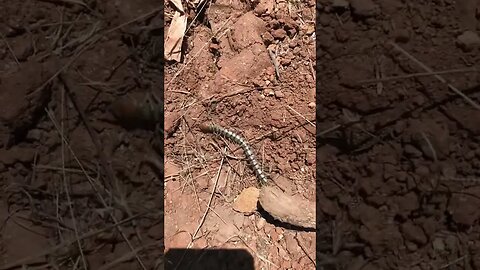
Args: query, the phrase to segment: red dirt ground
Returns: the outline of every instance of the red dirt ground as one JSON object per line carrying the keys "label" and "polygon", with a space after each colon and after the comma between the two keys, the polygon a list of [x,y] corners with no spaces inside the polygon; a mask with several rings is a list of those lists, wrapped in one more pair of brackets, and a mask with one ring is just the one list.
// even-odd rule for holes
{"label": "red dirt ground", "polygon": [[[193,248],[237,248],[247,250],[254,259],[255,269],[313,269],[315,258],[315,233],[295,230],[279,226],[260,213],[246,215],[233,210],[233,201],[242,190],[249,187],[258,187],[258,183],[248,165],[241,150],[233,151],[227,150],[223,166],[221,149],[227,146],[232,150],[238,148],[233,144],[200,132],[197,126],[201,123],[214,123],[238,132],[249,141],[272,181],[290,195],[296,194],[311,201],[315,202],[315,125],[312,121],[315,113],[315,27],[315,1],[290,2],[265,0],[251,2],[219,0],[207,6],[187,33],[184,59],[182,63],[170,63],[165,68],[165,128],[166,132],[165,149],[165,252],[172,248],[184,248],[191,244]],[[217,172],[221,168],[218,183],[205,222],[201,222],[213,190]],[[276,78],[275,69],[267,49],[273,50],[279,65],[280,80]],[[167,8],[166,23],[167,28],[173,11]],[[197,14],[193,10],[189,13],[189,25]]]}
{"label": "red dirt ground", "polygon": [[[154,0],[134,1],[11,1],[2,0],[0,4],[0,186],[0,269],[143,269],[160,268],[163,263],[163,225],[162,218],[163,184],[160,177],[163,173],[162,142],[161,132],[154,132],[152,123],[160,120],[162,109],[153,96],[160,96],[163,79],[160,72],[163,56],[159,49],[163,44],[163,22],[159,2]],[[131,119],[143,121],[145,125],[133,131],[124,128]],[[151,106],[144,105],[145,97],[149,97]]]}
{"label": "red dirt ground", "polygon": [[[364,0],[334,1],[318,1],[317,14],[319,25],[317,31],[317,72],[318,102],[317,112],[318,142],[317,155],[318,205],[317,258],[322,269],[480,269],[480,172],[479,129],[480,111],[433,76],[415,76],[386,80],[389,77],[428,72],[415,59],[435,71],[462,70],[439,75],[464,93],[476,103],[480,102],[478,72],[471,72],[479,60],[478,46],[480,42],[476,32],[479,27],[477,1],[401,1],[397,0],[379,1]],[[384,80],[369,83],[359,81],[384,78]]]}

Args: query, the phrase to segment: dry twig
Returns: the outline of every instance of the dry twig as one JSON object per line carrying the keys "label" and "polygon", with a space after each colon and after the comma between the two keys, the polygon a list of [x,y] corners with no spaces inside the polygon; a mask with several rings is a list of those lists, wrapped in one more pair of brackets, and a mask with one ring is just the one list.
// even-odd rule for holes
{"label": "dry twig", "polygon": [[[454,86],[447,82],[444,78],[437,74],[432,75],[438,80],[443,83],[447,85],[449,89],[464,99],[475,108],[479,110],[480,110],[480,105],[467,96]],[[395,48],[421,67],[426,71],[428,72],[432,72],[434,71],[413,56],[406,51],[394,42],[390,42],[391,45],[395,47]]]}

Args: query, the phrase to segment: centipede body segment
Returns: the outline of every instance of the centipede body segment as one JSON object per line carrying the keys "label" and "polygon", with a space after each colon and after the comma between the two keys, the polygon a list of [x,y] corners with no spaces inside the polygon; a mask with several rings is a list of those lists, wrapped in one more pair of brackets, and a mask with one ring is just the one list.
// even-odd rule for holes
{"label": "centipede body segment", "polygon": [[217,125],[211,124],[212,125],[201,124],[199,127],[202,132],[208,133],[212,133],[216,135],[221,136],[232,141],[241,146],[252,169],[261,185],[265,185],[267,182],[267,178],[265,174],[260,166],[252,149],[245,139],[232,131],[226,129]]}
{"label": "centipede body segment", "polygon": [[279,188],[273,187],[267,185],[267,178],[260,166],[254,154],[252,149],[243,137],[231,131],[216,125],[210,125],[200,124],[200,131],[207,133],[212,133],[230,140],[241,146],[261,186],[259,201],[263,208],[265,210],[276,219],[293,225],[311,229],[316,228],[315,204],[311,202],[292,197],[287,194],[283,193]]}

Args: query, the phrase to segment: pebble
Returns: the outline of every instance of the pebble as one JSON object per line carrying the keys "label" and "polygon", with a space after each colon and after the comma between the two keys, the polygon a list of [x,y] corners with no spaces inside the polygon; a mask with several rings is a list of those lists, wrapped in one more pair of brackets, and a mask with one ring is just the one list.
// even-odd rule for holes
{"label": "pebble", "polygon": [[330,19],[329,15],[325,14],[326,13],[321,13],[319,16],[319,20],[318,18],[319,23],[323,26],[329,26],[330,24]]}
{"label": "pebble", "polygon": [[472,31],[465,31],[464,33],[457,37],[457,45],[465,52],[470,52],[480,44],[480,38],[477,33],[476,33]]}
{"label": "pebble", "polygon": [[313,153],[309,152],[310,153],[307,153],[306,159],[306,163],[309,165],[315,164],[316,158],[316,154],[314,151]]}
{"label": "pebble", "polygon": [[422,156],[422,152],[412,145],[411,144],[407,144],[406,146],[405,144],[404,150],[405,154],[406,154],[410,157],[412,157],[417,158]]}
{"label": "pebble", "polygon": [[256,223],[256,226],[258,230],[262,230],[264,227],[266,223],[266,220],[262,217],[260,217]]}
{"label": "pebble", "polygon": [[176,127],[179,123],[180,113],[176,112],[167,112],[166,114],[165,112],[164,125],[165,133],[170,134],[176,129]]}
{"label": "pebble", "polygon": [[442,238],[435,238],[432,243],[433,249],[436,251],[444,251],[445,249],[445,244]]}
{"label": "pebble", "polygon": [[410,34],[408,30],[406,29],[397,29],[393,34],[394,38],[397,43],[407,43],[410,39]]}
{"label": "pebble", "polygon": [[280,98],[286,97],[285,96],[285,94],[281,91],[275,91],[274,93],[275,97]]}
{"label": "pebble", "polygon": [[405,239],[414,243],[421,244],[426,244],[427,242],[427,238],[424,232],[421,227],[418,226],[409,221],[405,222],[407,223],[402,224],[401,229]]}
{"label": "pebble", "polygon": [[273,31],[271,32],[273,33],[271,33],[274,38],[278,40],[282,40],[286,37],[287,33],[284,29],[280,28],[281,29],[277,29]]}
{"label": "pebble", "polygon": [[250,187],[245,189],[240,193],[240,194],[235,200],[233,205],[233,209],[238,212],[248,215],[252,214],[257,208],[257,204],[260,190],[254,187]]}
{"label": "pebble", "polygon": [[309,109],[310,107],[311,109],[316,107],[316,106],[315,102],[310,102],[308,105]]}
{"label": "pebble", "polygon": [[33,161],[35,153],[35,149],[33,148],[25,148],[17,146],[14,146],[8,150],[4,149],[0,149],[0,163],[2,163],[8,166],[13,164],[17,162],[26,163],[30,163]]}

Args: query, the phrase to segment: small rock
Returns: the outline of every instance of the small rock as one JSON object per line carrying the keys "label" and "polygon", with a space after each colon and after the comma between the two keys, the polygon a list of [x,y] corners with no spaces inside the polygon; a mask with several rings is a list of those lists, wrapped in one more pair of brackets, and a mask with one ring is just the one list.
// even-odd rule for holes
{"label": "small rock", "polygon": [[472,151],[468,151],[464,156],[464,157],[466,160],[470,160],[474,158],[475,156],[475,152],[471,150]]}
{"label": "small rock", "polygon": [[262,36],[263,40],[266,45],[269,45],[273,43],[274,42],[274,38],[270,32],[265,32]]}
{"label": "small rock", "polygon": [[316,103],[314,102],[310,102],[308,105],[309,109],[310,107],[311,109],[316,107]]}
{"label": "small rock", "polygon": [[153,226],[149,228],[147,233],[150,238],[155,239],[162,239],[164,234],[163,235],[164,229],[163,223],[159,223],[159,224]]}
{"label": "small rock", "polygon": [[179,123],[180,114],[177,112],[166,112],[165,114],[164,121],[164,125],[165,133],[171,135],[175,130]]}
{"label": "small rock", "polygon": [[275,3],[273,0],[260,0],[254,11],[257,15],[270,14],[274,11],[274,7]]}
{"label": "small rock", "polygon": [[418,105],[420,106],[424,104],[426,100],[425,99],[423,95],[416,95],[412,100],[413,104]]}
{"label": "small rock", "polygon": [[445,249],[445,244],[442,238],[435,238],[432,243],[433,249],[436,251],[444,251]]}
{"label": "small rock", "polygon": [[244,215],[236,213],[235,214],[233,218],[233,222],[236,227],[240,228],[244,227],[243,226],[245,218]]}
{"label": "small rock", "polygon": [[240,194],[235,200],[233,205],[233,209],[238,212],[248,215],[252,214],[257,208],[257,204],[260,190],[254,187],[250,187],[245,189],[240,193]]}
{"label": "small rock", "polygon": [[330,18],[328,14],[322,13],[319,16],[319,21],[318,19],[319,23],[323,26],[327,26],[330,25]]}
{"label": "small rock", "polygon": [[[480,211],[478,211],[478,205],[480,201],[475,197],[469,196],[465,196],[461,194],[454,194],[451,199],[448,208],[454,222],[460,224],[468,226],[473,226],[480,217]],[[469,192],[466,189],[465,192]]]}
{"label": "small rock", "polygon": [[180,166],[179,166],[172,161],[171,160],[167,160],[164,165],[164,173],[165,177],[172,177],[178,175],[181,170]]}
{"label": "small rock", "polygon": [[337,40],[338,41],[342,43],[348,41],[349,37],[350,37],[348,32],[343,29],[340,28],[335,31],[335,35]]}
{"label": "small rock", "polygon": [[311,35],[311,34],[315,33],[315,25],[313,24],[309,24],[311,25],[308,25],[305,31],[305,32],[307,35]]}
{"label": "small rock", "polygon": [[260,16],[266,13],[267,12],[267,8],[263,6],[257,5],[254,10],[254,13],[259,16]]}
{"label": "small rock", "polygon": [[405,218],[409,216],[411,212],[419,208],[419,203],[417,195],[413,192],[410,192],[403,196],[401,196],[397,197],[397,202],[399,209],[399,214]]}
{"label": "small rock", "polygon": [[306,159],[307,165],[310,165],[315,164],[316,160],[316,153],[314,152],[310,152],[308,153],[307,154]]}
{"label": "small rock", "polygon": [[31,163],[33,160],[35,153],[35,149],[33,148],[25,148],[17,146],[14,146],[8,150],[4,149],[0,149],[0,163],[3,163],[8,166],[13,164],[17,162],[26,163]]}
{"label": "small rock", "polygon": [[28,57],[32,55],[34,51],[31,39],[28,35],[23,35],[15,39],[11,44],[12,49],[15,56],[19,61],[25,61],[29,58]]}
{"label": "small rock", "polygon": [[449,162],[447,162],[443,164],[441,171],[443,177],[447,179],[450,179],[456,177],[456,169],[455,165]]}
{"label": "small rock", "polygon": [[409,241],[406,241],[405,245],[409,251],[414,251],[418,250],[418,246],[414,243]]}
{"label": "small rock", "polygon": [[293,40],[289,43],[289,47],[293,49],[298,46],[299,46],[299,42],[297,40]]}
{"label": "small rock", "polygon": [[458,250],[459,241],[455,235],[447,235],[444,240],[446,250],[451,251],[449,252],[454,252]]}
{"label": "small rock", "polygon": [[397,29],[393,34],[395,41],[399,43],[407,43],[410,39],[410,34],[408,30],[406,29]]}
{"label": "small rock", "polygon": [[422,156],[422,152],[412,145],[410,144],[408,144],[404,146],[404,151],[407,156],[417,158]]}
{"label": "small rock", "polygon": [[287,33],[284,29],[280,28],[281,29],[277,29],[271,32],[272,35],[275,39],[282,40],[286,37]]}
{"label": "small rock", "polygon": [[286,250],[291,254],[298,254],[299,251],[301,251],[301,248],[300,248],[298,243],[292,234],[286,234],[285,237]]}
{"label": "small rock", "polygon": [[29,140],[36,141],[41,141],[42,139],[43,132],[41,130],[37,129],[33,129],[29,131],[26,138]]}
{"label": "small rock", "polygon": [[457,45],[465,52],[470,52],[480,44],[480,37],[475,32],[471,31],[465,31],[464,33],[457,37]]}
{"label": "small rock", "polygon": [[326,214],[331,216],[335,216],[338,212],[339,209],[335,203],[322,194],[317,196],[317,201],[321,211]]}
{"label": "small rock", "polygon": [[371,17],[376,15],[378,8],[376,4],[371,0],[351,0],[350,4],[351,4],[353,14],[360,17],[366,18]]}
{"label": "small rock", "polygon": [[281,91],[275,91],[274,93],[277,98],[281,98],[285,97],[285,94]]}
{"label": "small rock", "polygon": [[289,66],[291,63],[292,59],[288,58],[283,58],[280,62],[282,66]]}
{"label": "small rock", "polygon": [[428,167],[423,165],[420,165],[415,168],[415,172],[418,176],[422,177],[426,177],[429,176],[430,171]]}
{"label": "small rock", "polygon": [[257,222],[256,221],[256,226],[258,230],[262,230],[264,227],[266,223],[266,220],[262,217],[261,216]]}
{"label": "small rock", "polygon": [[402,223],[401,229],[404,236],[406,240],[419,244],[423,244],[422,245],[427,243],[427,238],[422,228],[416,225],[409,221],[408,221],[403,224]]}

